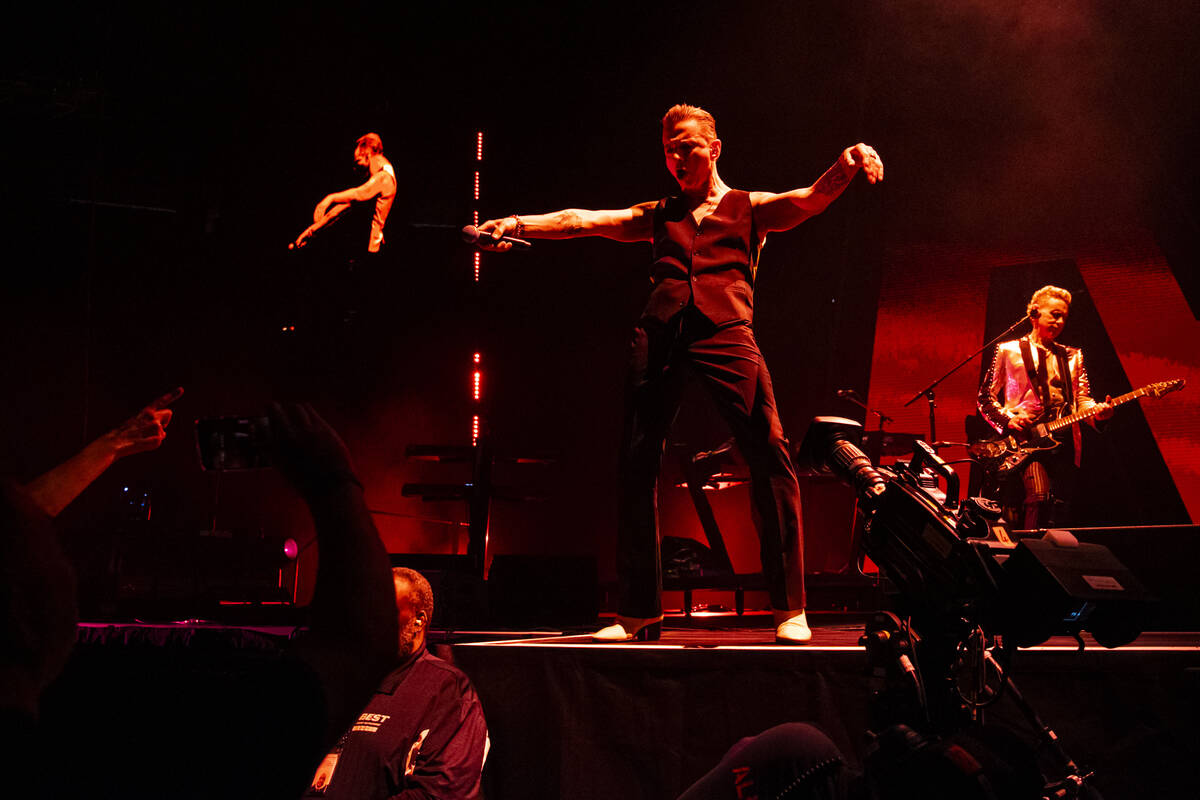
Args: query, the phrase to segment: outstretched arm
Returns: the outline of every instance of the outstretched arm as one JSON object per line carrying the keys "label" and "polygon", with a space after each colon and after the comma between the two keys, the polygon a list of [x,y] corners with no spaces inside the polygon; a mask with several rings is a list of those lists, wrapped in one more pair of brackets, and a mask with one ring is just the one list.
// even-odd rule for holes
{"label": "outstretched arm", "polygon": [[155,449],[160,446],[166,436],[166,428],[174,413],[167,407],[184,393],[182,388],[176,388],[153,401],[136,415],[94,441],[74,456],[28,484],[24,489],[33,501],[50,517],[56,516],[89,485],[117,460],[126,456]]}
{"label": "outstretched arm", "polygon": [[822,212],[841,194],[857,172],[863,171],[872,184],[883,180],[883,164],[876,151],[870,146],[860,143],[845,149],[838,160],[811,186],[782,193],[752,192],[751,197],[756,225],[761,233],[788,230],[798,225],[806,219]]}
{"label": "outstretched arm", "polygon": [[[624,242],[651,241],[653,233],[653,212],[656,202],[645,202],[626,209],[605,210],[568,209],[546,214],[512,216],[487,221],[477,227],[481,233],[490,234],[494,240],[510,235],[520,238],[565,239],[589,236],[598,236]],[[505,241],[485,246],[498,251],[508,250],[513,246]]]}

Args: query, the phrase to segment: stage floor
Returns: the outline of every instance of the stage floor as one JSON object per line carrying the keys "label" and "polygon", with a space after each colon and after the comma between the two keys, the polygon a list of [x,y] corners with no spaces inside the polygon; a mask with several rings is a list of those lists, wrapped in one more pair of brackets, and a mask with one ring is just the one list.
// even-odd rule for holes
{"label": "stage floor", "polygon": [[[735,614],[701,612],[692,615],[670,614],[665,615],[660,641],[607,644],[590,641],[590,630],[528,631],[483,630],[431,631],[431,642],[438,644],[471,644],[493,646],[510,646],[675,649],[738,649],[864,653],[864,647],[858,643],[870,614],[850,614],[831,612],[810,612],[808,618],[814,639],[803,645],[783,645],[775,643],[770,615],[758,613]],[[1167,652],[1200,654],[1200,631],[1149,631],[1130,644],[1111,650],[1104,649],[1086,631],[1082,636],[1087,652]],[[1076,652],[1080,647],[1072,636],[1055,636],[1040,646],[1020,649],[1023,653]],[[596,627],[609,624],[612,618],[605,617]]]}
{"label": "stage floor", "polygon": [[[812,614],[813,642],[802,646],[775,645],[769,615],[668,617],[660,642],[592,643],[586,632],[458,632],[435,648],[470,674],[486,710],[493,746],[486,778],[487,797],[672,798],[705,773],[738,740],[784,722],[807,721],[823,729],[856,767],[863,760],[873,687],[864,648],[858,644],[864,620],[840,614]],[[1200,741],[1194,721],[1200,710],[1200,632],[1155,632],[1121,648],[1103,649],[1086,635],[1084,652],[1071,637],[1056,637],[1038,647],[1016,652],[1011,669],[1022,692],[1083,768],[1097,770],[1096,784],[1105,798],[1176,797],[1180,787],[1200,785]],[[1006,695],[988,710],[989,721],[1033,736],[1022,715]]]}

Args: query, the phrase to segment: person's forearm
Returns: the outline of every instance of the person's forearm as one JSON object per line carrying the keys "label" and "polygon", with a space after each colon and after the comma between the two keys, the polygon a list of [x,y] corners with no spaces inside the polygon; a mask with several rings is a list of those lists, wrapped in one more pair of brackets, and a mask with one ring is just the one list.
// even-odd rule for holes
{"label": "person's forearm", "polygon": [[390,651],[395,647],[395,603],[388,556],[367,508],[362,488],[349,476],[338,476],[327,486],[311,491],[306,499],[314,520],[320,563],[310,611],[313,631],[367,637]]}
{"label": "person's forearm", "polygon": [[154,400],[137,414],[95,440],[74,456],[32,482],[25,489],[49,516],[55,516],[118,459],[132,454],[157,449],[165,438],[172,413],[168,406],[184,393],[181,386]]}
{"label": "person's forearm", "polygon": [[822,213],[845,189],[857,168],[846,165],[843,159],[839,159],[812,186],[796,189],[773,196],[770,206],[762,209],[759,214],[766,230],[787,230],[799,224],[804,220]]}
{"label": "person's forearm", "polygon": [[310,226],[309,231],[314,232],[335,220],[338,216],[346,211],[350,207],[350,203],[339,203],[327,208],[321,216]]}
{"label": "person's forearm", "polygon": [[834,200],[842,194],[857,172],[863,171],[869,183],[877,183],[883,179],[883,165],[874,149],[864,144],[860,143],[845,150],[834,164],[811,186],[781,193],[751,192],[751,201],[755,209],[755,220],[762,232],[789,230],[809,218],[825,211]]}
{"label": "person's forearm", "polygon": [[303,492],[316,528],[319,564],[315,589],[309,609],[308,633],[296,638],[290,651],[313,670],[324,694],[326,712],[321,751],[331,745],[351,721],[395,660],[398,641],[398,622],[394,591],[386,552],[368,512],[361,488],[352,480],[337,477],[320,487]]}
{"label": "person's forearm", "polygon": [[547,239],[564,239],[588,235],[591,211],[579,209],[566,209],[546,214],[520,215],[509,215],[519,220],[520,226],[516,234],[519,238],[523,237]]}
{"label": "person's forearm", "polygon": [[989,373],[980,388],[977,398],[977,407],[981,415],[998,433],[1004,433],[1010,426],[1015,414],[1006,409],[999,399],[1000,386],[995,382],[991,373]]}
{"label": "person's forearm", "polygon": [[[603,237],[623,242],[649,241],[652,237],[652,227],[654,203],[642,203],[626,209],[594,210],[572,208],[545,214],[520,215],[514,214],[502,218],[489,220],[479,226],[480,232],[496,238],[500,236],[526,237],[544,239],[564,239],[587,236]],[[499,243],[501,248],[510,247],[505,243]]]}
{"label": "person's forearm", "polygon": [[318,206],[315,214],[314,222],[301,233],[290,247],[302,247],[306,245],[307,241],[317,231],[336,220],[349,206],[349,204],[340,204],[327,209],[322,209]]}
{"label": "person's forearm", "polygon": [[836,198],[842,194],[860,168],[847,164],[844,158],[839,158],[811,187],[811,198],[816,208],[812,213],[818,213],[828,207]]}
{"label": "person's forearm", "polygon": [[29,483],[24,489],[39,507],[50,517],[56,516],[99,476],[111,466],[116,459],[116,447],[110,434],[105,434],[66,461]]}

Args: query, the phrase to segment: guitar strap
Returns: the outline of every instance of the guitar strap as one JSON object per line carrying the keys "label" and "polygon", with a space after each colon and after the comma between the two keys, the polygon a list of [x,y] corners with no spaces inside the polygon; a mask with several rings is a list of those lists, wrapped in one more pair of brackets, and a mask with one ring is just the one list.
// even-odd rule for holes
{"label": "guitar strap", "polygon": [[1047,380],[1047,370],[1045,366],[1045,359],[1040,359],[1035,363],[1030,342],[1026,337],[1019,340],[1023,360],[1028,373],[1033,374],[1035,390],[1044,410],[1049,408],[1049,392]]}
{"label": "guitar strap", "polygon": [[1067,349],[1060,345],[1055,345],[1059,367],[1059,372],[1062,377],[1064,384],[1064,398],[1068,409],[1072,414],[1076,409],[1073,380],[1070,372],[1069,363],[1069,357]]}

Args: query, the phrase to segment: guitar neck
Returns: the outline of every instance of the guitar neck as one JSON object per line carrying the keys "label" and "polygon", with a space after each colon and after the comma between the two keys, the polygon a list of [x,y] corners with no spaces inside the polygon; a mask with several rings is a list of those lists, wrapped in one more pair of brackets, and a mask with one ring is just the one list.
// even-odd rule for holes
{"label": "guitar neck", "polygon": [[[1046,424],[1046,430],[1051,433],[1090,418],[1104,410],[1098,406],[1093,408],[1064,417]],[[1146,395],[1149,387],[1143,387],[1112,399],[1108,404],[1113,408]]]}

